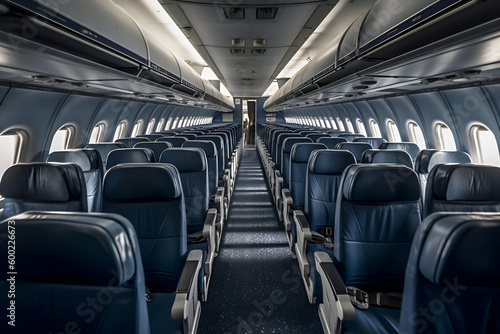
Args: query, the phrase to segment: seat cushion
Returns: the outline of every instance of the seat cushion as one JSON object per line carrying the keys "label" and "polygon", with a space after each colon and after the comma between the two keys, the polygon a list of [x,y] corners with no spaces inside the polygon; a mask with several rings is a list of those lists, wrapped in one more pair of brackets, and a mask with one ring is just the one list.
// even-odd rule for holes
{"label": "seat cushion", "polygon": [[356,318],[352,321],[343,321],[343,328],[342,332],[345,334],[384,334],[399,333],[398,328],[401,310],[372,306],[370,306],[368,310],[362,310],[356,309]]}
{"label": "seat cushion", "polygon": [[151,296],[151,302],[147,304],[150,326],[151,330],[151,334],[183,334],[182,331],[183,327],[182,320],[173,320],[171,317],[171,311],[175,298],[175,293],[153,293]]}

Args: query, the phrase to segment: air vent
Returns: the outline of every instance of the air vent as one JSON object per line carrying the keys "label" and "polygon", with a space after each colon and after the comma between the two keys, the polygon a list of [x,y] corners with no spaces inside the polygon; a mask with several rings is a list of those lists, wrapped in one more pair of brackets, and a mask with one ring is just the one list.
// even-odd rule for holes
{"label": "air vent", "polygon": [[245,54],[245,50],[244,49],[236,48],[231,48],[230,50],[231,54],[236,55],[240,55]]}
{"label": "air vent", "polygon": [[261,55],[265,53],[266,51],[266,49],[260,48],[258,49],[253,49],[251,50],[251,54],[259,54]]}
{"label": "air vent", "polygon": [[244,19],[245,17],[245,9],[240,7],[232,7],[228,8],[224,8],[224,14],[227,19]]}
{"label": "air vent", "polygon": [[274,19],[277,13],[278,8],[276,7],[265,7],[263,8],[257,8],[256,13],[256,18],[259,19]]}
{"label": "air vent", "polygon": [[357,85],[359,86],[354,86],[353,89],[356,90],[360,90],[367,89],[370,87],[366,85]]}
{"label": "air vent", "polygon": [[377,81],[373,80],[364,80],[360,82],[361,85],[370,86],[377,84]]}
{"label": "air vent", "polygon": [[254,68],[253,70],[252,68],[250,72],[253,73],[258,73],[259,71],[259,69],[258,68]]}

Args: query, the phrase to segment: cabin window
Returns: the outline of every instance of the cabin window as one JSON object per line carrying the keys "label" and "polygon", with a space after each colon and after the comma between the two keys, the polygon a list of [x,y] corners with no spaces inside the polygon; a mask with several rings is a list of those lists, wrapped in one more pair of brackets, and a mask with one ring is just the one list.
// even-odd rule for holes
{"label": "cabin window", "polygon": [[419,125],[415,122],[412,121],[408,123],[408,130],[409,136],[411,141],[415,143],[419,146],[420,150],[426,149],[426,145],[424,136],[422,131]]}
{"label": "cabin window", "polygon": [[361,119],[357,118],[359,119],[356,119],[357,126],[358,130],[358,132],[362,134],[363,134],[366,138],[367,134],[364,124]]}
{"label": "cabin window", "polygon": [[65,150],[69,148],[71,144],[75,130],[73,126],[67,125],[69,126],[64,126],[59,129],[54,135],[52,141],[49,151],[49,153],[56,151]]}
{"label": "cabin window", "polygon": [[105,131],[105,124],[103,123],[99,123],[95,125],[92,131],[89,141],[90,144],[97,143],[101,142]]}
{"label": "cabin window", "polygon": [[323,118],[320,114],[318,117],[318,118],[320,125],[321,128],[326,128],[326,126]]}
{"label": "cabin window", "polygon": [[378,124],[374,119],[370,120],[370,126],[371,132],[373,137],[382,138],[381,132]]}
{"label": "cabin window", "polygon": [[157,128],[156,126],[156,131],[159,132],[164,130],[163,128],[165,120],[165,118],[162,118],[158,123]]}
{"label": "cabin window", "polygon": [[449,127],[446,124],[442,123],[438,123],[435,127],[435,135],[437,140],[438,148],[442,150],[450,150],[454,151],[456,150],[456,146],[453,134]]}
{"label": "cabin window", "polygon": [[19,162],[23,145],[24,137],[22,131],[10,130],[0,135],[0,150],[2,153],[2,159],[0,159],[0,179],[8,168],[13,165]]}
{"label": "cabin window", "polygon": [[394,142],[401,142],[401,137],[398,129],[397,126],[394,121],[390,120],[388,121],[387,122],[387,129],[389,140],[389,141]]}
{"label": "cabin window", "polygon": [[341,117],[338,117],[336,118],[339,130],[344,131],[345,131],[345,127],[341,119],[339,118]]}
{"label": "cabin window", "polygon": [[474,145],[475,151],[473,155],[475,162],[486,164],[496,165],[500,165],[500,157],[496,139],[492,131],[484,126],[480,125],[476,125],[471,127],[470,133],[472,141]]}
{"label": "cabin window", "polygon": [[352,133],[354,133],[354,128],[352,124],[352,123],[349,118],[346,118],[345,120],[347,128],[348,131]]}
{"label": "cabin window", "polygon": [[331,128],[335,130],[338,130],[338,127],[333,117],[329,117],[331,125]]}
{"label": "cabin window", "polygon": [[146,134],[151,134],[153,131],[155,123],[156,122],[155,119],[152,119],[148,124],[148,126],[146,130]]}
{"label": "cabin window", "polygon": [[173,119],[174,118],[170,117],[169,118],[166,125],[165,130],[168,130],[172,129],[172,125]]}
{"label": "cabin window", "polygon": [[126,123],[127,122],[123,121],[119,123],[116,129],[113,137],[113,141],[117,141],[116,140],[121,138],[124,137],[126,125]]}
{"label": "cabin window", "polygon": [[171,129],[175,129],[179,126],[177,126],[179,121],[179,117],[175,117],[175,119],[174,119],[172,124]]}
{"label": "cabin window", "polygon": [[131,136],[133,137],[137,137],[140,133],[142,129],[142,121],[137,121],[134,125]]}

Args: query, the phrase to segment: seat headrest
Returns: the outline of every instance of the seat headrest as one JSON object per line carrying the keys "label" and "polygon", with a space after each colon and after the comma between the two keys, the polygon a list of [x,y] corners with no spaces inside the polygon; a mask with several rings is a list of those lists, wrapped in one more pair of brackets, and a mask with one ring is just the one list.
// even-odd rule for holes
{"label": "seat headrest", "polygon": [[120,201],[147,200],[145,199],[155,200],[176,198],[182,196],[182,191],[180,178],[178,170],[172,165],[159,163],[155,164],[140,164],[121,164],[113,167],[105,174],[103,189],[103,198],[109,200]]}
{"label": "seat headrest", "polygon": [[312,139],[305,137],[288,137],[290,138],[286,138],[283,142],[282,147],[283,152],[290,153],[292,149],[293,145],[297,144],[298,143],[313,143]]}
{"label": "seat headrest", "polygon": [[112,150],[108,155],[106,168],[109,169],[114,166],[121,163],[150,163],[155,162],[155,158],[153,153],[150,149],[146,148],[125,148],[121,149]]}
{"label": "seat headrest", "polygon": [[415,143],[411,142],[388,142],[380,144],[379,148],[382,149],[396,149],[403,150],[409,153],[412,158],[412,160],[415,160],[420,150],[419,146]]}
{"label": "seat headrest", "polygon": [[82,171],[79,166],[72,164],[38,163],[21,163],[14,165],[7,169],[2,178],[0,184],[0,195],[6,198],[25,200],[32,200],[44,202],[64,202],[78,200],[84,196],[82,187],[82,183],[84,179]]}
{"label": "seat headrest", "polygon": [[[16,222],[16,233],[22,241],[16,244],[16,264],[20,269],[16,277],[16,281],[25,281],[58,284],[77,284],[88,285],[117,286],[128,281],[135,275],[136,267],[134,255],[135,251],[126,228],[116,220],[125,218],[116,215],[102,214],[37,212],[30,211],[8,218]],[[8,220],[0,222],[0,243],[7,242],[7,230]]]}
{"label": "seat headrest", "polygon": [[143,148],[150,149],[153,153],[156,159],[158,159],[161,154],[165,149],[173,147],[171,143],[167,142],[140,142],[136,144],[135,143],[134,148]]}
{"label": "seat headrest", "polygon": [[366,136],[360,133],[342,133],[338,135],[338,137],[342,137],[347,139],[348,141],[352,142],[355,138],[366,137]]}
{"label": "seat headrest", "polygon": [[77,165],[85,172],[94,170],[99,169],[101,164],[98,151],[94,149],[70,149],[72,150],[57,151],[50,153],[47,158],[47,162],[66,163],[72,163]]}
{"label": "seat headrest", "polygon": [[85,148],[97,150],[101,156],[101,157],[104,161],[107,157],[108,153],[112,151],[113,150],[121,148],[126,148],[126,145],[122,143],[118,142],[113,142],[115,143],[109,142],[100,142],[102,143],[98,143],[90,144],[86,145]]}
{"label": "seat headrest", "polygon": [[183,133],[179,136],[181,136],[188,139],[189,140],[193,140],[197,138],[197,135],[188,133]]}
{"label": "seat headrest", "polygon": [[373,148],[377,149],[383,143],[387,142],[385,139],[377,137],[359,137],[353,139],[353,142],[362,142],[369,143]]}
{"label": "seat headrest", "polygon": [[429,228],[423,241],[418,266],[423,276],[433,283],[442,284],[447,282],[456,283],[463,286],[500,287],[500,242],[500,215],[496,213],[447,213],[445,214],[433,214],[426,219],[435,220]]}
{"label": "seat headrest", "polygon": [[351,201],[378,202],[401,201],[417,201],[420,197],[420,188],[418,176],[413,170],[405,166],[381,164],[367,164],[365,165],[352,165],[347,168],[344,173],[343,178],[342,192],[345,199]]}
{"label": "seat headrest", "polygon": [[462,164],[450,164],[446,165],[437,165],[430,175],[433,185],[433,193],[436,199],[452,201],[500,201],[500,167],[488,165]]}
{"label": "seat headrest", "polygon": [[171,148],[164,151],[161,156],[159,162],[162,163],[169,163],[175,166],[178,170],[180,172],[205,171],[207,163],[207,159],[204,152],[201,148],[193,147],[188,148]]}
{"label": "seat headrest", "polygon": [[156,141],[160,142],[164,142],[163,141],[171,143],[174,147],[181,147],[182,144],[188,140],[186,137],[174,136],[176,137],[164,137],[156,139]]}
{"label": "seat headrest", "polygon": [[223,147],[223,138],[219,136],[215,135],[208,135],[209,134],[205,135],[199,136],[198,135],[197,140],[209,140],[213,142],[216,146],[217,149],[219,149]]}
{"label": "seat headrest", "polygon": [[139,142],[145,142],[150,141],[146,138],[142,137],[129,137],[127,138],[120,138],[115,140],[115,142],[119,142],[125,144],[126,146],[127,147],[131,148],[136,144]]}
{"label": "seat headrest", "polygon": [[413,169],[413,164],[412,160],[410,156],[406,151],[400,150],[389,150],[372,149],[366,150],[363,154],[362,159],[362,163],[388,163],[401,164]]}
{"label": "seat headrest", "polygon": [[342,174],[345,169],[348,166],[356,163],[356,159],[351,152],[343,150],[335,150],[322,149],[318,150],[315,150],[311,155],[309,159],[309,172],[317,174]]}
{"label": "seat headrest", "polygon": [[325,145],[330,149],[334,149],[338,143],[347,142],[348,142],[346,138],[340,137],[326,137],[324,138],[319,138],[317,142]]}
{"label": "seat headrest", "polygon": [[341,143],[338,143],[335,148],[335,149],[346,150],[350,151],[355,157],[358,162],[362,160],[362,154],[367,150],[372,148],[371,144],[360,142],[345,142]]}
{"label": "seat headrest", "polygon": [[472,159],[468,153],[461,151],[449,151],[427,150],[423,150],[418,156],[416,166],[418,168],[417,172],[422,173],[429,173],[433,167],[440,164],[455,163],[472,163]]}
{"label": "seat headrest", "polygon": [[201,148],[205,153],[208,159],[209,158],[216,157],[217,155],[217,150],[214,143],[212,141],[204,140],[192,140],[185,142],[182,146],[182,148],[190,147],[194,147]]}
{"label": "seat headrest", "polygon": [[299,162],[308,162],[310,156],[313,151],[319,149],[327,149],[326,145],[318,143],[296,143],[296,144],[292,146],[291,153],[290,151],[292,161]]}

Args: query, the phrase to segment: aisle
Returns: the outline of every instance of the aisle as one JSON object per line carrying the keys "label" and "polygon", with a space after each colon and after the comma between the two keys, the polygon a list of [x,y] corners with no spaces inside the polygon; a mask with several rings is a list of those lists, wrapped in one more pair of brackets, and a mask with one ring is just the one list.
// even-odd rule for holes
{"label": "aisle", "polygon": [[279,222],[258,156],[256,149],[246,148],[241,161],[219,255],[215,260],[208,301],[202,304],[202,312],[198,333],[234,334],[253,333],[322,333],[321,325],[317,314],[317,306],[308,303],[296,260],[292,259],[282,224]]}

